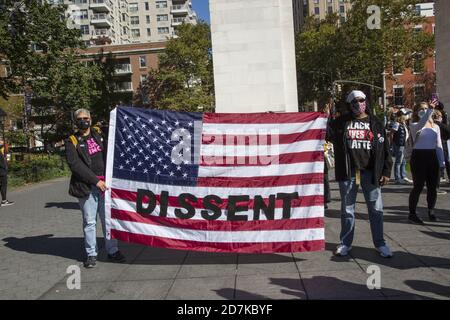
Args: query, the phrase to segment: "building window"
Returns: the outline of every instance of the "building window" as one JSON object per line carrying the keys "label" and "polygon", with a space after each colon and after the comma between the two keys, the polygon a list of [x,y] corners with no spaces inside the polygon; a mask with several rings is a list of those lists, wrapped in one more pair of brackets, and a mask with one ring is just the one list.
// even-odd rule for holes
{"label": "building window", "polygon": [[166,8],[168,7],[167,2],[168,1],[156,1],[156,8]]}
{"label": "building window", "polygon": [[168,27],[159,27],[158,30],[158,34],[169,34],[169,32],[170,32]]}
{"label": "building window", "polygon": [[320,8],[319,7],[315,7],[314,10],[314,14],[317,16],[321,15],[320,14]]}
{"label": "building window", "polygon": [[393,74],[402,74],[403,72],[403,66],[401,64],[400,59],[401,57],[396,55],[394,58],[393,65]]}
{"label": "building window", "polygon": [[149,9],[149,2],[145,2],[145,10],[148,11]]}
{"label": "building window", "polygon": [[340,5],[340,12],[341,14],[345,14],[345,6],[344,5]]}
{"label": "building window", "polygon": [[332,6],[328,6],[328,11],[327,9],[328,14],[331,14],[329,15],[333,14],[333,7]]}
{"label": "building window", "polygon": [[147,28],[147,36],[151,36],[151,28]]}
{"label": "building window", "polygon": [[127,35],[128,34],[127,29],[127,27],[123,27],[123,31],[122,29],[123,33],[123,35]]}
{"label": "building window", "polygon": [[130,19],[130,24],[133,25],[139,25],[139,16],[131,16]]}
{"label": "building window", "polygon": [[168,15],[157,15],[157,21],[168,21]]}
{"label": "building window", "polygon": [[404,88],[402,87],[394,87],[394,105],[399,106],[404,105]]}
{"label": "building window", "polygon": [[413,68],[413,73],[420,74],[418,73],[423,73],[425,69],[425,61],[422,53],[415,53],[413,59],[414,59]]}
{"label": "building window", "polygon": [[146,81],[147,77],[146,75],[140,75],[140,82],[141,84]]}
{"label": "building window", "polygon": [[425,87],[423,84],[419,84],[414,86],[414,100],[416,104],[421,103],[419,102],[425,101]]}
{"label": "building window", "polygon": [[133,38],[136,38],[140,37],[140,29],[131,29],[131,34]]}
{"label": "building window", "polygon": [[149,24],[150,24],[151,21],[150,16],[151,15],[146,15],[146,23]]}
{"label": "building window", "polygon": [[138,3],[130,3],[129,6],[129,12],[137,12],[138,10]]}
{"label": "building window", "polygon": [[81,34],[84,35],[89,35],[89,25],[81,25],[80,28]]}
{"label": "building window", "polygon": [[140,56],[139,58],[140,68],[145,68],[147,65],[146,60],[146,56]]}

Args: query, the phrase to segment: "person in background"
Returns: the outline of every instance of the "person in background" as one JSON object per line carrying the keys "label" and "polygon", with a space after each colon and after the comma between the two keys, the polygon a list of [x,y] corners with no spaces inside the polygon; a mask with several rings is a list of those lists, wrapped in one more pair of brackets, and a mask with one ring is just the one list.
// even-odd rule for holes
{"label": "person in background", "polygon": [[97,214],[100,216],[108,259],[114,262],[125,262],[125,258],[119,250],[117,240],[113,239],[108,240],[106,237],[105,214],[105,200],[104,193],[107,189],[105,182],[105,170],[107,147],[107,142],[101,131],[98,127],[91,127],[92,123],[90,112],[85,109],[79,109],[74,113],[76,124],[78,131],[65,141],[67,161],[72,173],[70,181],[69,194],[77,198],[83,215],[83,226],[87,258],[84,264],[85,268],[91,268],[95,267],[97,259],[96,228]]}
{"label": "person in background", "polygon": [[384,238],[383,227],[383,205],[381,187],[389,182],[392,166],[392,159],[389,152],[389,142],[387,138],[384,124],[372,114],[366,103],[366,95],[360,91],[352,91],[347,98],[348,108],[348,113],[330,120],[327,130],[327,140],[332,142],[334,146],[336,179],[339,183],[341,199],[341,224],[340,243],[334,253],[338,256],[346,256],[350,252],[355,230],[355,215],[356,201],[359,185],[362,189],[368,210],[373,242],[376,249],[382,257],[390,259],[393,255]]}
{"label": "person in background", "polygon": [[391,137],[393,152],[393,156],[395,157],[394,172],[395,184],[401,184],[412,183],[412,180],[408,179],[406,171],[406,165],[405,148],[410,137],[409,130],[407,126],[408,113],[405,109],[401,109],[397,112],[395,120],[392,125],[391,130]]}
{"label": "person in background", "polygon": [[437,219],[434,213],[437,197],[437,192],[440,176],[440,168],[445,165],[441,136],[439,126],[435,124],[432,118],[435,105],[423,102],[414,108],[413,121],[410,126],[413,143],[413,149],[411,157],[411,168],[414,185],[409,197],[409,221],[418,224],[423,224],[423,222],[417,215],[417,206],[421,192],[423,191],[426,182],[427,192],[428,216],[430,221],[436,221]]}
{"label": "person in background", "polygon": [[448,114],[446,110],[445,112],[444,105],[444,104],[436,99],[435,100],[436,106],[436,110],[440,111],[441,115],[442,115],[441,119],[442,120],[435,123],[440,126],[441,130],[441,135],[444,154],[446,164],[445,168],[446,169],[442,168],[441,173],[441,182],[446,182],[445,177],[445,172],[446,170],[448,180],[446,181],[450,183],[450,164],[449,155],[448,142],[450,139],[447,135],[443,134],[443,130],[440,124],[444,126],[446,126],[450,125],[448,121]]}
{"label": "person in background", "polygon": [[9,206],[14,204],[14,202],[12,201],[7,200],[7,189],[8,173],[7,152],[7,147],[2,139],[1,141],[0,139],[0,191],[2,199],[1,204],[1,206]]}

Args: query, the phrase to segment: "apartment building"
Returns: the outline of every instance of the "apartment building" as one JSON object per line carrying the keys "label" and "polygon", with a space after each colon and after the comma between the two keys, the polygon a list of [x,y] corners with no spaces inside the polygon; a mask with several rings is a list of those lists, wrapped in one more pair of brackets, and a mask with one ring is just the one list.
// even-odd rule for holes
{"label": "apartment building", "polygon": [[176,27],[184,23],[193,24],[197,24],[197,16],[192,7],[191,1],[181,0],[129,0],[130,32],[130,39],[132,43],[147,42],[164,41],[171,37],[176,37]]}
{"label": "apartment building", "polygon": [[113,45],[122,44],[165,41],[169,38],[176,36],[176,27],[184,23],[197,24],[197,16],[192,7],[191,1],[185,0],[49,0],[50,3],[67,5],[66,16],[68,20],[69,27],[80,29],[83,40],[87,46],[105,45],[109,44]]}
{"label": "apartment building", "polygon": [[346,21],[348,11],[351,9],[351,5],[350,1],[346,0],[308,0],[309,14],[321,20],[325,19],[326,15],[337,13],[339,16],[341,22]]}
{"label": "apartment building", "polygon": [[137,92],[139,87],[147,76],[150,70],[158,68],[158,55],[164,51],[165,47],[165,42],[153,42],[151,43],[142,43],[100,46],[93,46],[79,52],[80,59],[83,61],[93,61],[100,55],[107,55],[111,54],[115,64],[115,90],[117,94],[124,103],[128,103],[132,101],[133,94]]}
{"label": "apartment building", "polygon": [[[417,54],[414,61],[412,68],[403,69],[396,67],[395,62],[392,70],[386,71],[392,76],[387,79],[387,95],[392,105],[404,105],[410,108],[419,102],[429,99],[437,92],[436,83],[436,57],[423,58],[422,54]],[[435,23],[434,2],[420,3],[416,7],[417,13],[424,17],[425,21],[418,25],[412,26],[415,32],[425,32],[431,34],[435,34]]]}

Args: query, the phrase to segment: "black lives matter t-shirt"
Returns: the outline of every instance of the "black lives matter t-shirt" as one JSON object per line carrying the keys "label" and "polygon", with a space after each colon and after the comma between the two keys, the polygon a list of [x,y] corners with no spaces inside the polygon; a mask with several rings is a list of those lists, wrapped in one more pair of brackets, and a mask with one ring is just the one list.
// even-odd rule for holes
{"label": "black lives matter t-shirt", "polygon": [[372,160],[371,153],[374,136],[372,131],[370,127],[370,122],[368,117],[361,119],[356,119],[350,122],[347,126],[345,136],[347,145],[347,149],[349,150],[353,168],[361,170],[368,169],[372,169],[373,165]]}
{"label": "black lives matter t-shirt", "polygon": [[86,149],[89,156],[90,156],[91,162],[91,169],[94,173],[95,175],[99,176],[103,176],[104,174],[105,166],[103,156],[103,150],[102,148],[91,135],[89,135],[83,139],[86,145]]}

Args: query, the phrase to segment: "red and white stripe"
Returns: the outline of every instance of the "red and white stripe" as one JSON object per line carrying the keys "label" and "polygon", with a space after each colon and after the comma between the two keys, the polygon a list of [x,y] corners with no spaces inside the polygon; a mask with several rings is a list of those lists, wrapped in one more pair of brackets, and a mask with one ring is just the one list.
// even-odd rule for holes
{"label": "red and white stripe", "polygon": [[[107,193],[107,226],[111,237],[126,241],[140,243],[145,245],[198,251],[255,253],[315,251],[324,249],[323,145],[326,119],[317,113],[288,113],[280,114],[204,114],[198,185],[194,187],[171,186],[116,179],[112,179],[111,158],[108,162],[107,181],[110,188]],[[291,219],[282,219],[282,201],[275,201],[275,220],[268,220],[262,211],[258,220],[254,220],[253,199],[256,195],[262,196],[268,204],[269,195],[298,192],[300,198],[292,202]],[[137,189],[151,190],[158,198],[162,191],[169,191],[167,217],[160,217],[159,197],[153,214],[144,216],[136,212]],[[235,214],[248,216],[248,221],[227,221],[227,204],[229,195],[249,195],[250,201],[238,204],[248,206],[249,210]],[[199,198],[195,206],[195,216],[191,219],[180,219],[174,214],[178,204],[178,194],[190,193]],[[212,221],[204,220],[201,215],[203,198],[208,195],[216,195],[222,199],[220,219]],[[110,132],[115,132],[115,110],[111,116]],[[109,147],[113,151],[115,136],[110,134]]]}

